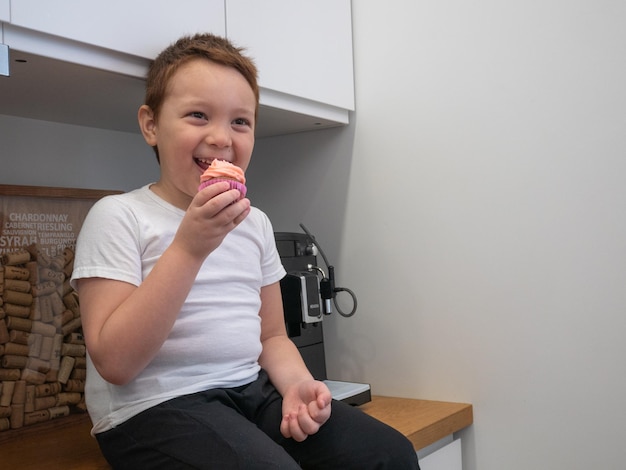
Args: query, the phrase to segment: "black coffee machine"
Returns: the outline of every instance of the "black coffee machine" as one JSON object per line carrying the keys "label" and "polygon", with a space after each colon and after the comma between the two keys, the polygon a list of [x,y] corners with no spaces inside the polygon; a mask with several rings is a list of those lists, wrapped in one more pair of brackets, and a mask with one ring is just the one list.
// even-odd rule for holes
{"label": "black coffee machine", "polygon": [[323,341],[322,310],[317,273],[313,267],[317,265],[316,255],[317,251],[313,242],[308,235],[298,233],[276,232],[275,237],[278,251],[287,274],[281,281],[281,287],[287,332],[289,336],[296,345],[309,369],[315,378],[319,380],[327,380],[324,346]]}
{"label": "black coffee machine", "polygon": [[[275,238],[279,255],[287,274],[281,281],[281,288],[287,333],[299,350],[308,368],[316,379],[325,381],[335,399],[341,400],[352,405],[360,405],[371,400],[370,385],[366,384],[328,380],[326,366],[323,331],[323,317],[331,313],[330,299],[334,285],[325,276],[325,272],[317,263],[318,245],[308,231],[302,226],[307,233],[275,232]],[[332,266],[326,266],[327,270],[334,272]]]}

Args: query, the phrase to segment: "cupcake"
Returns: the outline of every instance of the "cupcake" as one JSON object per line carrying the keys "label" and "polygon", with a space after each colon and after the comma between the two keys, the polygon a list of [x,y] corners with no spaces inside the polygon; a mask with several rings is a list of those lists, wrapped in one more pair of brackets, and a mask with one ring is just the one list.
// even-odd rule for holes
{"label": "cupcake", "polygon": [[201,183],[198,190],[201,190],[207,186],[222,181],[227,181],[230,185],[230,189],[236,189],[240,191],[242,199],[246,195],[247,189],[244,182],[246,181],[243,170],[227,161],[218,159],[212,161],[209,167],[204,172],[201,177]]}

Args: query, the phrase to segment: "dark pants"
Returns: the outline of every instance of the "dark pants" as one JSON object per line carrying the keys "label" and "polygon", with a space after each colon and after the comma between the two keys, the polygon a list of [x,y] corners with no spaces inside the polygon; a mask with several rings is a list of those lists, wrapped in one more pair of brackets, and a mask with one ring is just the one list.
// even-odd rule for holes
{"label": "dark pants", "polygon": [[232,389],[215,389],[173,399],[143,412],[117,427],[96,436],[103,453],[114,469],[220,469],[355,469],[387,469],[392,470],[419,469],[416,454],[410,442],[397,431],[367,415],[358,409],[333,400],[331,417],[316,433],[300,443],[282,436],[279,427],[282,418],[281,397],[269,381],[266,373],[262,371],[258,380],[248,385]]}

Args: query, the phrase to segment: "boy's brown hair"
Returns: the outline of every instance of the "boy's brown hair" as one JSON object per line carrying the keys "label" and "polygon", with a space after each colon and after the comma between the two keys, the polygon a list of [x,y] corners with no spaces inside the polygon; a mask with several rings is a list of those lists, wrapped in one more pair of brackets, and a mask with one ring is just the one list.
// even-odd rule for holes
{"label": "boy's brown hair", "polygon": [[[259,89],[257,81],[257,70],[253,60],[243,54],[244,49],[233,45],[228,39],[208,33],[182,37],[162,51],[150,65],[146,79],[146,89],[144,104],[150,107],[157,120],[171,78],[181,65],[195,59],[206,59],[218,64],[234,68],[241,73],[252,89],[256,100],[256,106],[255,115],[258,111],[259,99]],[[158,152],[156,148],[157,156],[158,161]]]}

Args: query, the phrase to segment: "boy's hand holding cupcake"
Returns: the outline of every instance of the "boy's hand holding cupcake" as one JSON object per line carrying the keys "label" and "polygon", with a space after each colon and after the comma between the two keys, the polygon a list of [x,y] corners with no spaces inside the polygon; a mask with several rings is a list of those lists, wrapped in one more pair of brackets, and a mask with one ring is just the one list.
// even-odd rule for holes
{"label": "boy's hand holding cupcake", "polygon": [[199,191],[208,186],[223,181],[230,183],[230,189],[235,189],[239,191],[242,199],[246,196],[247,190],[245,183],[246,181],[243,170],[239,167],[227,161],[215,159],[211,163],[209,167],[205,170],[201,177],[201,183],[198,189]]}

